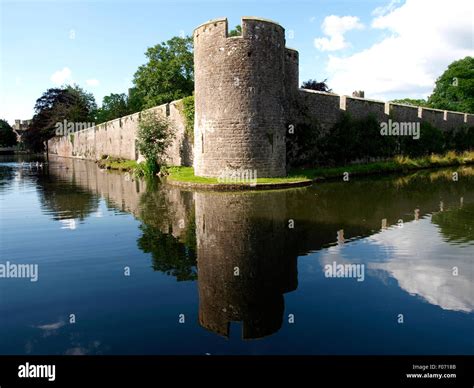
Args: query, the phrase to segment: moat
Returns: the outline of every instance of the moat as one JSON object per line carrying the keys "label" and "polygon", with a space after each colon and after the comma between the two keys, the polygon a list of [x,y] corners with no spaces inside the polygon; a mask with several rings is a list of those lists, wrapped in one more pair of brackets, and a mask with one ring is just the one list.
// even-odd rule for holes
{"label": "moat", "polygon": [[[154,182],[139,181],[127,174],[102,171],[92,162],[74,159],[2,156],[0,160],[0,263],[37,265],[37,281],[25,278],[0,278],[0,354],[324,354],[474,354],[474,167],[419,172],[410,174],[321,182],[308,187],[266,192],[234,192],[188,191]],[[357,268],[357,273],[341,272],[341,276],[327,276],[326,268]],[[453,171],[458,172],[458,180],[453,180]]]}

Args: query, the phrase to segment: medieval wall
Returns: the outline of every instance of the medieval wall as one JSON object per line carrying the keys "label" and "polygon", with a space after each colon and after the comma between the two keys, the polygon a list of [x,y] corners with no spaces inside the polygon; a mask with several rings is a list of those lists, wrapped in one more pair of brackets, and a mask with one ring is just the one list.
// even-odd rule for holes
{"label": "medieval wall", "polygon": [[364,118],[371,114],[375,116],[377,120],[381,122],[386,121],[390,118],[400,122],[415,122],[426,121],[443,131],[466,126],[472,126],[474,123],[474,115],[458,112],[454,112],[428,108],[416,107],[404,104],[379,101],[355,97],[341,96],[336,94],[303,89],[299,89],[298,99],[296,103],[297,109],[292,110],[290,120],[290,122],[296,122],[303,119],[304,115],[312,117],[320,123],[323,127],[328,128],[335,124],[341,117],[342,113],[347,113],[352,117],[358,119]]}
{"label": "medieval wall", "polygon": [[[143,111],[100,124],[68,135],[54,137],[48,143],[49,153],[64,157],[69,157],[93,160],[97,160],[106,155],[118,158],[133,160],[138,160],[140,156],[136,146],[136,138],[138,130],[139,119]],[[168,118],[174,136],[173,141],[167,151],[166,162],[170,165],[192,165],[193,145],[185,132],[185,121],[182,114],[182,102],[180,100],[155,107],[147,110]]]}

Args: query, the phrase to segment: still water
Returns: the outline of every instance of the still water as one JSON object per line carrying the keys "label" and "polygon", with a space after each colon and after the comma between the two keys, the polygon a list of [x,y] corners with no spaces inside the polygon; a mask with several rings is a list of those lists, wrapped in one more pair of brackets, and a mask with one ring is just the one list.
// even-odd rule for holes
{"label": "still water", "polygon": [[457,169],[459,180],[452,180],[454,170],[439,170],[402,176],[354,178],[349,182],[324,182],[305,188],[269,192],[227,193],[183,191],[169,186],[136,180],[126,174],[102,171],[92,162],[58,158],[36,165],[38,158],[4,157],[0,160],[0,263],[37,265],[37,279],[0,277],[0,354],[455,354],[474,354],[474,168]]}

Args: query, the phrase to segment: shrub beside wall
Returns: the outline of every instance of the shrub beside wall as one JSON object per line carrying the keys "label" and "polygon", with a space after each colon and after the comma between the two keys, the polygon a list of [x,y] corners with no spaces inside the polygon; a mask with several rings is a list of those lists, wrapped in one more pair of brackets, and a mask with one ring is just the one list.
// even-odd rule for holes
{"label": "shrub beside wall", "polygon": [[170,121],[155,112],[149,111],[141,113],[139,121],[137,137],[137,147],[140,153],[145,157],[148,168],[151,173],[156,173],[161,165],[163,165],[166,155],[166,151],[173,139],[173,133],[170,127]]}
{"label": "shrub beside wall", "polygon": [[287,166],[292,167],[337,166],[356,162],[367,162],[379,159],[384,159],[400,155],[415,157],[452,151],[464,151],[474,149],[474,127],[463,126],[444,132],[427,122],[421,122],[419,139],[415,139],[411,136],[382,136],[380,122],[372,115],[357,120],[346,113],[341,116],[338,122],[327,131],[321,131],[321,127],[317,121],[303,114],[303,119],[295,125],[295,131],[293,135],[287,133]]}

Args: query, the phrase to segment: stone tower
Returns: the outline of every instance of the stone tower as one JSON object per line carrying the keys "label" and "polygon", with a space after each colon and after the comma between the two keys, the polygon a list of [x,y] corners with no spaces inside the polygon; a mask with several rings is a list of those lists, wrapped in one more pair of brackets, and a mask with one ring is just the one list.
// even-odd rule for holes
{"label": "stone tower", "polygon": [[237,171],[250,170],[256,172],[258,177],[269,177],[284,176],[286,172],[285,126],[287,121],[288,99],[292,92],[296,92],[298,79],[297,52],[285,48],[285,33],[283,27],[269,20],[251,17],[243,17],[241,22],[242,36],[229,37],[227,18],[217,19],[205,23],[195,29],[194,34],[195,105],[194,152],[194,167],[196,176],[215,177],[223,176],[223,171]]}

